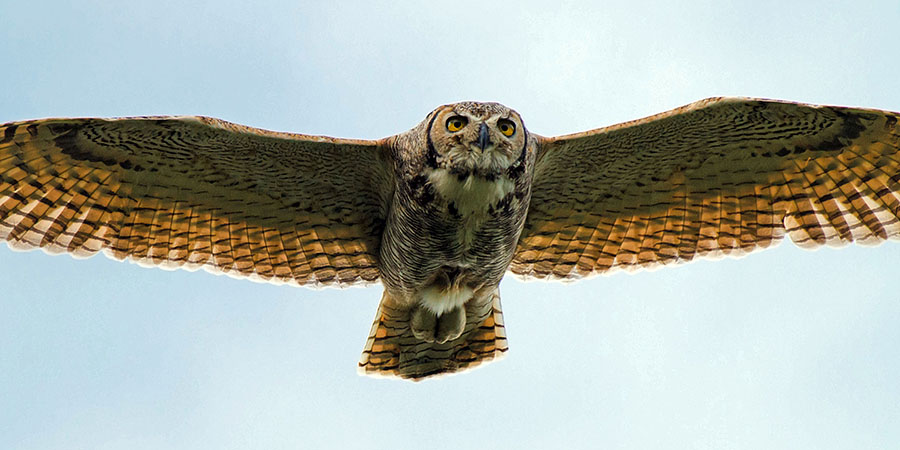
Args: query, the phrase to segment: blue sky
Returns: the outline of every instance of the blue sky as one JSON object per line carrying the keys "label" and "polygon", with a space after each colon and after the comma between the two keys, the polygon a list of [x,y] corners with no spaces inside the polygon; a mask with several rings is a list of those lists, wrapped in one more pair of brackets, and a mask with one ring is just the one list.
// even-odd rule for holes
{"label": "blue sky", "polygon": [[[141,268],[101,257],[85,260],[0,249],[0,449],[297,448],[460,448],[494,444],[499,448],[803,448],[889,448],[900,440],[900,326],[900,249],[897,244],[804,251],[787,244],[743,258],[703,261],[658,271],[600,277],[572,284],[525,283],[509,278],[500,286],[511,348],[507,358],[466,374],[417,384],[359,377],[354,370],[380,296],[380,287],[319,291],[254,283],[206,274]],[[1,2],[0,122],[40,117],[202,114],[268,129],[358,138],[379,138],[410,129],[437,105],[460,100],[497,100],[519,111],[531,131],[547,136],[575,132],[646,116],[710,96],[737,95],[899,110],[897,29],[900,3],[892,1],[837,5],[814,2],[490,2],[261,2]]]}

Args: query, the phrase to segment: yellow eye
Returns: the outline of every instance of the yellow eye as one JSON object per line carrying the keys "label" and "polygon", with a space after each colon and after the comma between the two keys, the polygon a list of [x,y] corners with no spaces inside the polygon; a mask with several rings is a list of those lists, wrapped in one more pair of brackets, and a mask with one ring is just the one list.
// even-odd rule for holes
{"label": "yellow eye", "polygon": [[506,119],[502,119],[498,121],[498,128],[502,134],[508,137],[512,136],[515,132],[515,124],[511,121]]}
{"label": "yellow eye", "polygon": [[459,116],[453,116],[447,120],[446,126],[449,131],[454,132],[461,130],[467,123],[468,121],[465,117]]}

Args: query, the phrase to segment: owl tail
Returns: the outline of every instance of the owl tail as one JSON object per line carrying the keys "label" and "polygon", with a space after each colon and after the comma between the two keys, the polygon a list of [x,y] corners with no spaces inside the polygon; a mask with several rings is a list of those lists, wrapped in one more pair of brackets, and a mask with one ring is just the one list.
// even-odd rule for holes
{"label": "owl tail", "polygon": [[466,326],[459,338],[442,344],[425,342],[413,336],[409,324],[410,308],[397,308],[385,291],[359,363],[359,373],[364,375],[405,378],[415,381],[470,369],[504,355],[508,348],[500,302],[499,293],[496,289],[481,301],[472,300],[466,306]]}

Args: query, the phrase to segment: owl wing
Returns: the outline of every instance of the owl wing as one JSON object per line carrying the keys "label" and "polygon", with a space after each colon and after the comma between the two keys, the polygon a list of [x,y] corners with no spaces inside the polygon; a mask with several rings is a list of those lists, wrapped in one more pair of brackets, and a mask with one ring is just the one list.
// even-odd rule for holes
{"label": "owl wing", "polygon": [[380,141],[351,140],[264,131],[205,117],[150,117],[117,119],[49,119],[0,125],[0,236],[13,249],[41,248],[50,253],[68,252],[78,256],[90,256],[102,250],[107,256],[168,268],[203,269],[260,280],[298,284],[345,284],[376,281],[379,275],[375,261],[392,183],[386,151]]}
{"label": "owl wing", "polygon": [[872,243],[900,237],[900,128],[897,113],[739,98],[711,98],[641,120],[567,136],[540,139],[530,209],[510,269],[514,274],[538,278],[576,278],[619,269],[638,269],[688,261],[701,256],[741,255],[779,242],[786,232],[798,246],[843,245],[851,242]]}

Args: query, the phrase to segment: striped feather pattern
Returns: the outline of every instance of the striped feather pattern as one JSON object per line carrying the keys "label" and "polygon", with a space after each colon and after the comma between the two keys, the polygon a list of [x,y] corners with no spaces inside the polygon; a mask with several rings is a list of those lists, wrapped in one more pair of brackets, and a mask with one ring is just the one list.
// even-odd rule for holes
{"label": "striped feather pattern", "polygon": [[785,233],[802,248],[853,243],[871,244],[900,237],[900,127],[896,113],[736,98],[712,98],[642,120],[557,138],[541,138],[529,213],[510,270],[520,276],[538,278],[576,278],[623,269],[632,270],[689,261],[697,257],[737,256],[778,243]]}
{"label": "striped feather pattern", "polygon": [[[395,295],[384,295],[359,364],[360,373],[418,380],[464,370],[504,355],[508,348],[496,285],[510,256],[524,207],[496,216],[473,235],[486,238],[472,245],[475,258],[461,267],[487,268],[470,281],[482,291],[466,303],[466,323],[461,337],[442,344],[417,340],[410,329],[410,312],[420,301],[421,290],[444,265],[466,260],[448,250],[458,251],[459,211],[436,201],[436,192],[421,172],[430,162],[428,119],[408,132],[376,142],[268,132],[201,116],[115,119],[50,119],[0,125],[0,237],[14,248],[89,256],[99,253],[152,266],[198,268],[265,281],[303,285],[345,285],[383,280]],[[900,116],[888,112],[747,99],[709,99],[642,120],[556,138],[528,135],[516,193],[530,206],[508,270],[523,277],[571,279],[622,269],[633,270],[689,261],[697,257],[735,256],[778,243],[786,234],[800,246],[871,244],[900,237]],[[390,207],[392,215],[409,219],[396,229],[384,229]]]}
{"label": "striped feather pattern", "polygon": [[203,117],[159,117],[120,119],[55,119],[5,124],[0,129],[0,236],[14,249],[41,248],[50,253],[68,252],[85,258],[101,251],[112,257],[167,268],[205,269],[265,281],[303,285],[345,285],[378,280],[377,253],[392,182],[385,148],[378,142],[339,139],[264,131]]}
{"label": "striped feather pattern", "polygon": [[499,293],[496,289],[480,301],[474,299],[466,304],[466,326],[460,338],[441,344],[424,342],[414,337],[409,326],[410,309],[397,304],[385,291],[359,363],[359,372],[365,375],[396,377],[418,381],[426,378],[445,375],[469,369],[503,356],[508,348],[500,302]]}

